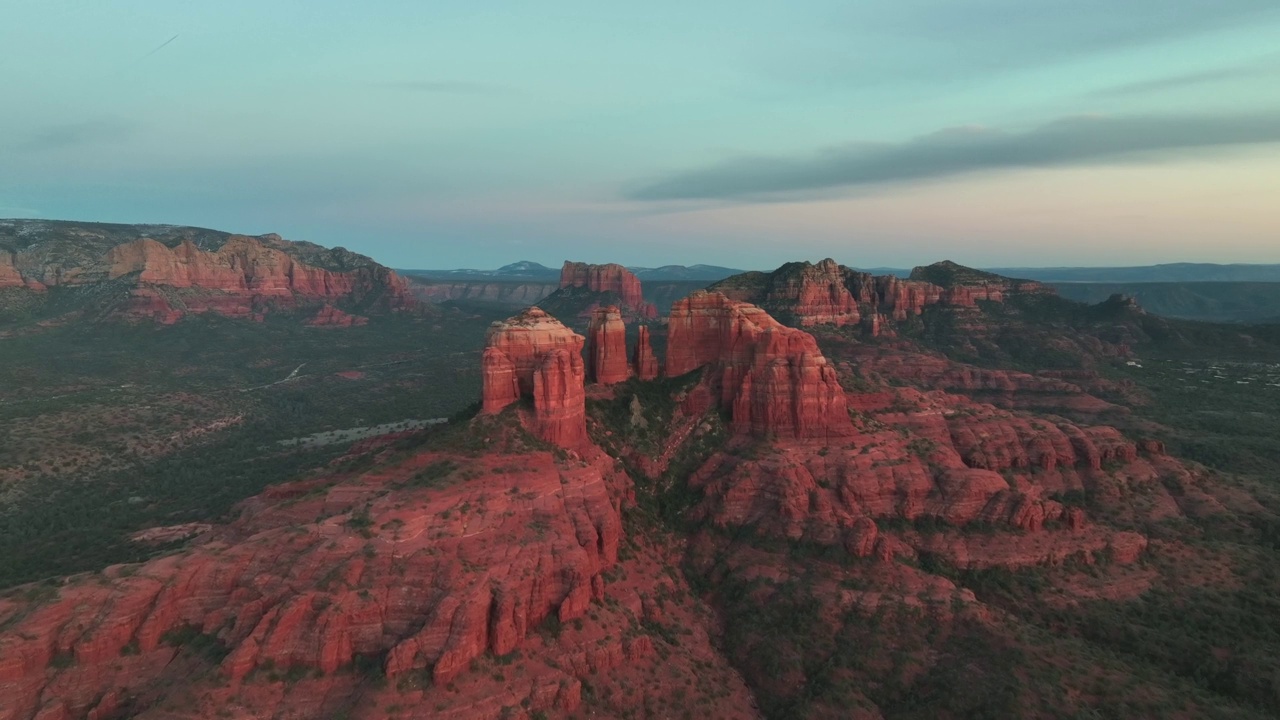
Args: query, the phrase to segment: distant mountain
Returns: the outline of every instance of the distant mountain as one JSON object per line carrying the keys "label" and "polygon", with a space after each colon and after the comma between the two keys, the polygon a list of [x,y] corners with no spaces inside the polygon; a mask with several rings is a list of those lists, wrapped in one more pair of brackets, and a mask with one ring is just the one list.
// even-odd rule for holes
{"label": "distant mountain", "polygon": [[397,271],[404,275],[435,280],[461,281],[479,279],[499,281],[527,280],[548,281],[558,281],[561,270],[548,267],[534,261],[518,261],[493,270],[463,269],[402,269]]}
{"label": "distant mountain", "polygon": [[1280,264],[1223,264],[1201,263],[1173,263],[1148,266],[1117,267],[986,268],[1001,275],[1020,277],[1046,282],[1280,282]]}
{"label": "distant mountain", "polygon": [[[459,281],[481,279],[489,281],[559,281],[562,269],[549,267],[533,261],[521,261],[503,266],[494,270],[464,269],[402,269],[397,271],[405,275],[434,280]],[[667,265],[653,268],[641,267],[627,267],[630,271],[643,281],[672,282],[713,282],[744,272],[738,269],[710,265],[696,264],[691,266]]]}
{"label": "distant mountain", "polygon": [[1270,324],[1280,321],[1276,311],[1280,306],[1280,282],[1117,282],[1103,283],[1081,282],[1049,283],[1065,298],[1088,303],[1099,303],[1115,293],[1134,297],[1141,306],[1150,312],[1163,316],[1202,321]]}
{"label": "distant mountain", "polygon": [[696,264],[691,266],[675,265],[667,265],[655,268],[629,267],[631,271],[643,281],[691,281],[714,282],[743,272],[742,270],[719,266]]}

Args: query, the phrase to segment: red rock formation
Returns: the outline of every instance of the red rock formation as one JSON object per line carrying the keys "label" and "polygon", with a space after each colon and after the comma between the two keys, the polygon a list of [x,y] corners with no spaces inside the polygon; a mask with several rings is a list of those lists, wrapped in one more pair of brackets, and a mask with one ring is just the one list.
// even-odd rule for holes
{"label": "red rock formation", "polygon": [[560,288],[577,287],[584,287],[593,292],[609,292],[617,294],[620,298],[624,307],[639,308],[644,304],[640,281],[636,276],[624,267],[614,263],[599,265],[566,261],[562,269],[560,284]]}
{"label": "red rock formation", "polygon": [[364,325],[368,323],[368,318],[349,314],[331,305],[326,304],[306,323],[310,326],[325,327],[348,327]]}
{"label": "red rock formation", "polygon": [[631,374],[627,363],[625,327],[619,308],[614,305],[595,309],[588,330],[587,346],[588,368],[588,380],[603,384],[613,384],[627,380]]}
{"label": "red rock formation", "polygon": [[774,283],[766,297],[766,302],[785,302],[794,303],[792,309],[801,325],[828,324],[838,326],[860,323],[861,319],[858,303],[845,284],[845,276],[840,266],[828,258],[815,265],[806,267],[797,274],[788,276],[784,282]]}
{"label": "red rock formation", "polygon": [[917,269],[923,276],[948,275],[959,281],[945,287],[920,279],[903,279],[893,276],[876,276],[841,266],[828,258],[816,264],[790,263],[769,274],[727,280],[711,289],[722,290],[731,298],[757,304],[801,326],[825,324],[840,326],[862,324],[866,334],[877,336],[889,330],[885,320],[902,321],[932,305],[972,309],[980,301],[1002,302],[1008,293],[1046,292],[1045,288],[1036,283],[1015,281],[972,271],[950,263]]}
{"label": "red rock formation", "polygon": [[583,338],[540,309],[533,307],[507,320],[494,323],[488,331],[485,351],[482,358],[483,412],[496,413],[525,395],[533,398],[534,432],[546,440],[569,448],[586,442],[585,415],[585,373],[582,358]]}
{"label": "red rock formation", "polygon": [[782,325],[756,306],[727,299],[723,294],[700,291],[674,304],[669,322],[667,376],[678,376],[704,366],[712,366],[711,382],[720,388],[720,402],[731,410],[735,430],[758,435],[778,435],[799,438],[828,438],[851,433],[844,396],[834,370],[819,351],[812,335]]}
{"label": "red rock formation", "polygon": [[638,327],[637,343],[632,356],[632,368],[638,378],[642,380],[652,380],[658,378],[660,371],[659,362],[652,349],[649,327],[642,325]]}
{"label": "red rock formation", "polygon": [[[90,244],[69,248],[60,240],[27,248],[16,254],[0,250],[0,287],[24,287],[40,291],[47,285],[82,285],[111,281],[134,284],[124,303],[114,311],[125,316],[171,323],[187,314],[209,312],[230,316],[260,318],[265,311],[350,301],[387,310],[400,310],[417,304],[405,281],[390,270],[342,250],[327,251],[305,243],[289,243],[272,234],[254,238],[232,235],[214,251],[204,251],[188,238],[171,247],[146,237],[108,247]],[[311,258],[327,253],[330,263],[351,263],[349,270],[330,270],[310,265],[290,253]]]}
{"label": "red rock formation", "polygon": [[25,287],[24,279],[15,266],[13,253],[4,250],[0,250],[0,289],[7,288],[16,288]]}

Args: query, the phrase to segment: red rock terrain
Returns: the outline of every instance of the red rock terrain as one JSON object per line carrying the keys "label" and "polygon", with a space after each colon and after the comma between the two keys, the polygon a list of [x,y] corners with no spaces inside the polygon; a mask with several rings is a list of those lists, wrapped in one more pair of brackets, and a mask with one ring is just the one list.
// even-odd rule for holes
{"label": "red rock terrain", "polygon": [[660,364],[652,348],[649,327],[641,325],[638,329],[637,343],[634,349],[632,359],[632,368],[638,378],[642,380],[654,380],[660,375]]}
{"label": "red rock terrain", "polygon": [[669,321],[666,372],[672,378],[702,367],[710,367],[709,383],[719,391],[720,404],[731,409],[735,429],[760,436],[780,435],[798,438],[825,438],[847,434],[850,430],[843,393],[833,368],[820,353],[812,335],[782,325],[758,307],[730,300],[720,293],[697,292],[674,305]]}
{"label": "red rock terrain", "polygon": [[[755,718],[744,684],[709,645],[701,609],[689,602],[681,581],[662,575],[661,548],[630,540],[629,560],[620,563],[621,509],[630,496],[630,483],[600,451],[588,448],[576,459],[557,461],[549,452],[492,453],[479,460],[432,450],[391,453],[374,470],[281,486],[245,504],[239,518],[180,555],[68,580],[44,600],[0,600],[0,718],[141,717],[385,717],[383,708],[396,704],[406,718],[521,718],[537,712],[562,717],[579,711],[614,716],[633,704],[679,711],[670,677],[706,677],[720,717]],[[677,647],[651,630],[671,626],[684,636]],[[471,430],[501,443],[502,427],[482,424]],[[685,702],[712,697],[694,688],[680,693]]]}
{"label": "red rock terrain", "polygon": [[[1123,388],[1086,369],[1030,373],[963,364],[902,337],[872,340],[829,329],[821,340],[723,292],[697,292],[672,306],[661,365],[643,325],[629,366],[621,310],[595,307],[585,339],[537,307],[490,326],[482,358],[483,411],[469,423],[393,447],[388,439],[364,441],[356,451],[379,454],[363,471],[339,470],[273,489],[243,504],[235,521],[208,529],[179,554],[61,582],[54,597],[34,585],[0,601],[0,718],[383,717],[760,717],[849,717],[922,716],[924,706],[946,716],[1052,716],[1091,707],[1099,679],[1063,674],[1077,648],[1049,645],[1061,626],[1015,625],[995,602],[1032,577],[1055,607],[1139,595],[1157,581],[1157,564],[1188,555],[1176,539],[1190,517],[1224,517],[1229,506],[1258,510],[1257,502],[1214,489],[1204,472],[1167,455],[1162,442],[1100,423],[1123,414]],[[978,330],[989,331],[977,304],[1036,290],[932,265],[913,280],[865,277],[826,261],[782,275],[764,300],[797,325],[885,327],[937,304],[952,307]],[[1056,679],[1049,690],[1027,688],[1032,675]],[[1110,660],[1082,654],[1085,673]],[[171,526],[138,537],[170,538]],[[1198,706],[1168,704],[1191,718]]]}
{"label": "red rock terrain", "polygon": [[497,413],[524,397],[532,397],[534,433],[546,441],[565,447],[574,447],[586,441],[585,416],[585,372],[582,354],[584,339],[535,306],[505,321],[497,322],[489,329],[482,361],[483,413]]}

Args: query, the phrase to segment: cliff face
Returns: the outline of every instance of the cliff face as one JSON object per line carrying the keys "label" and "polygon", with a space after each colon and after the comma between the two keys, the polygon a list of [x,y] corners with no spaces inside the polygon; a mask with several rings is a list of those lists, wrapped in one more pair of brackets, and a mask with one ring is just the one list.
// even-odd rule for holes
{"label": "cliff face", "polygon": [[639,279],[623,266],[614,263],[599,265],[566,261],[561,271],[560,288],[584,287],[593,292],[608,292],[617,294],[625,306],[638,307],[644,303]]}
{"label": "cliff face", "polygon": [[[394,272],[362,256],[338,248],[331,250],[306,243],[292,243],[274,235],[251,237],[164,226],[106,226],[34,222],[29,226],[0,228],[13,234],[0,234],[0,260],[0,287],[83,287],[101,283],[124,283],[130,287],[128,299],[110,311],[114,314],[169,323],[191,313],[211,312],[229,316],[258,318],[270,310],[339,303],[377,311],[400,310],[417,305],[405,281]],[[116,243],[132,229],[137,234],[149,229],[165,241],[145,236]]]}
{"label": "cliff face", "polygon": [[731,409],[733,425],[738,431],[761,436],[778,435],[800,438],[825,438],[847,434],[850,430],[844,395],[832,366],[823,357],[811,335],[782,325],[758,307],[731,300],[719,293],[697,292],[674,305],[669,322],[667,376],[678,376],[704,366],[712,368],[712,383],[719,388],[720,404]]}
{"label": "cliff face", "polygon": [[539,305],[559,316],[567,318],[576,317],[588,320],[596,309],[603,306],[616,305],[626,320],[652,320],[658,317],[657,306],[644,300],[640,280],[630,271],[621,265],[611,264],[598,265],[566,261],[562,269],[559,290],[540,301]]}
{"label": "cliff face", "polygon": [[482,361],[483,412],[496,413],[523,397],[532,397],[535,433],[543,439],[565,447],[573,447],[586,441],[585,416],[585,371],[582,355],[584,339],[535,306],[507,320],[494,323],[488,333]]}

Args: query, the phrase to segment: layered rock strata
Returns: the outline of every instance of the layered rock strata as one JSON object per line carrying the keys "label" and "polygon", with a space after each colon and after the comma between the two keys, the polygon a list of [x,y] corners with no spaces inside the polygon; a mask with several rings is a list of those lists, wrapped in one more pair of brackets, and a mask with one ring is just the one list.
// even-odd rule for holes
{"label": "layered rock strata", "polygon": [[483,412],[496,413],[523,397],[531,397],[533,404],[533,431],[543,439],[567,448],[586,442],[585,415],[585,369],[582,357],[584,339],[536,306],[506,320],[494,323],[489,329],[482,358]]}

